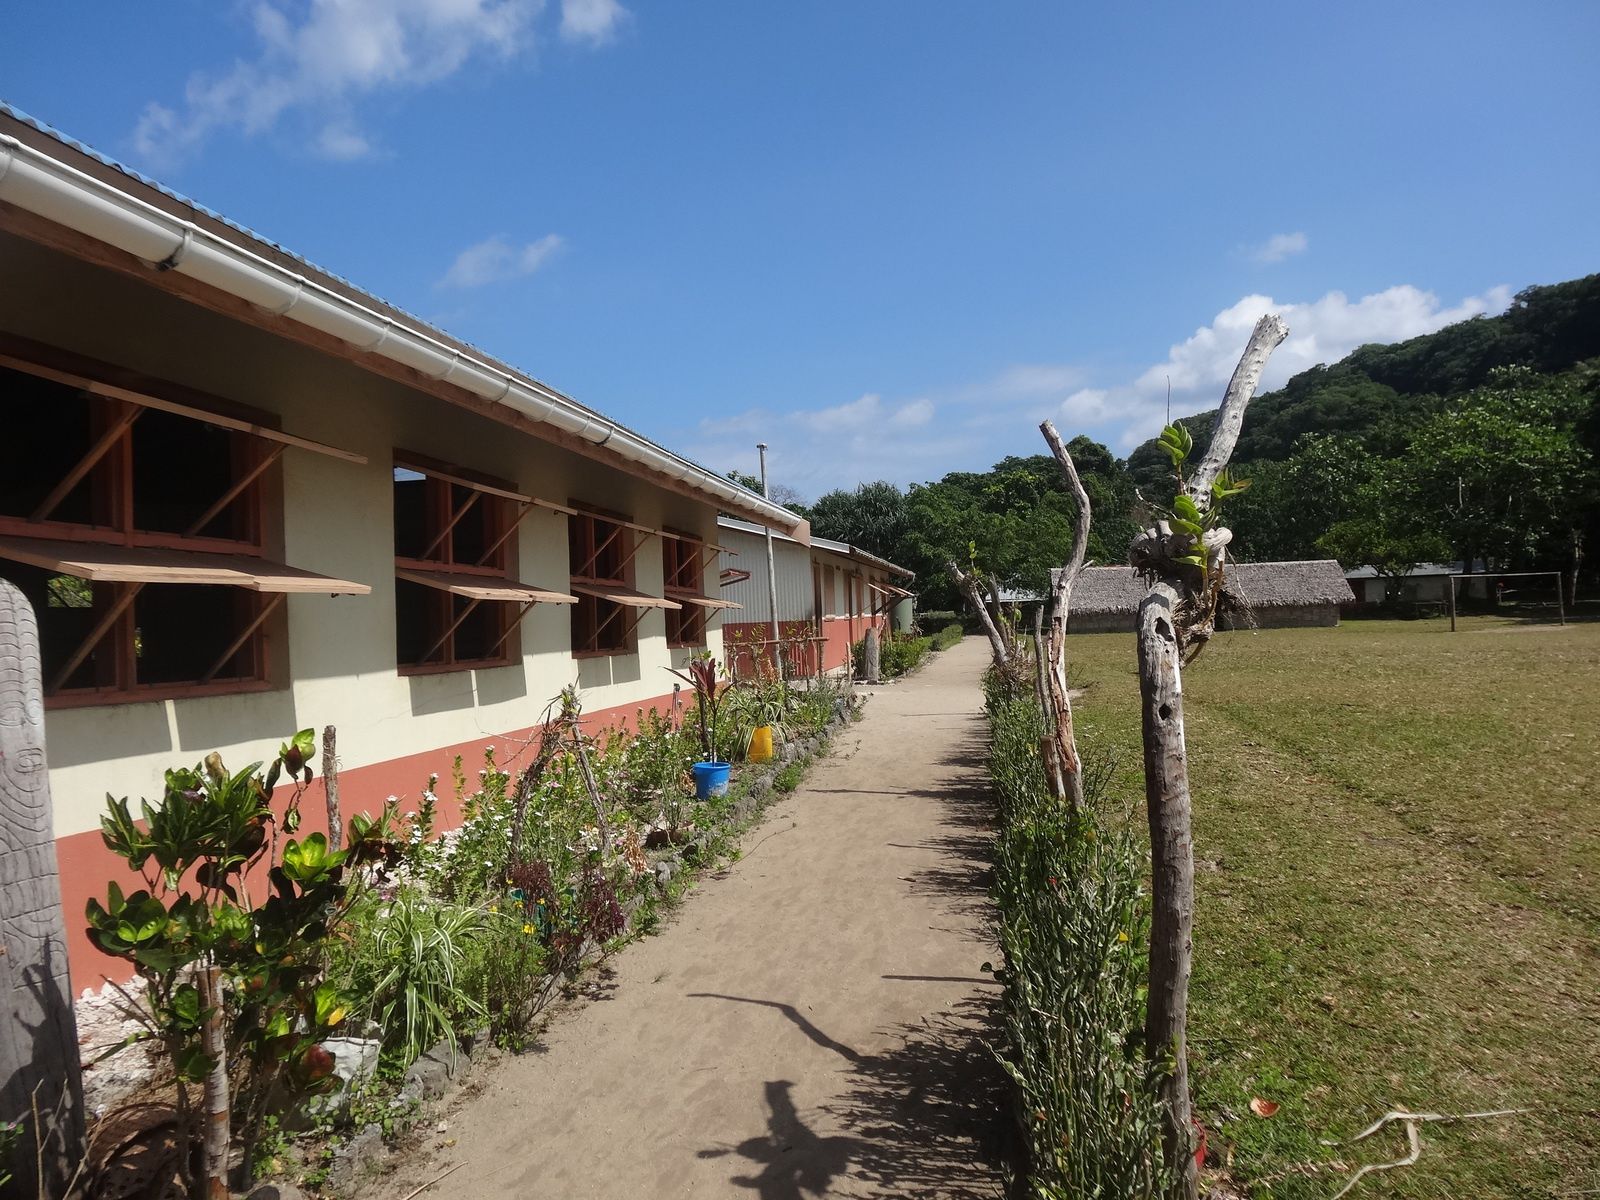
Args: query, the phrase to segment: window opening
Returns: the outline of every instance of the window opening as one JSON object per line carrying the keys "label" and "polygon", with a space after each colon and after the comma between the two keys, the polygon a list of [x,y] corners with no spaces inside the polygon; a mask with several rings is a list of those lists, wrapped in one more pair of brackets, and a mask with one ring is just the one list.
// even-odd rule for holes
{"label": "window opening", "polygon": [[[0,368],[0,386],[13,438],[25,447],[0,478],[0,530],[12,552],[5,569],[38,613],[49,698],[71,698],[75,693],[130,694],[165,686],[265,680],[266,658],[262,626],[276,604],[232,587],[177,583],[146,593],[147,580],[99,583],[45,566],[53,547],[96,544],[129,547],[130,572],[149,557],[133,547],[170,547],[178,563],[189,546],[250,557],[261,553],[263,477],[284,447],[41,375],[8,358]],[[39,561],[18,560],[18,552]]]}
{"label": "window opening", "polygon": [[446,670],[508,665],[518,657],[517,635],[522,618],[535,603],[576,603],[574,596],[516,581],[514,534],[535,507],[561,507],[518,494],[500,485],[468,478],[460,469],[435,466],[408,455],[394,469],[397,661],[403,670]]}

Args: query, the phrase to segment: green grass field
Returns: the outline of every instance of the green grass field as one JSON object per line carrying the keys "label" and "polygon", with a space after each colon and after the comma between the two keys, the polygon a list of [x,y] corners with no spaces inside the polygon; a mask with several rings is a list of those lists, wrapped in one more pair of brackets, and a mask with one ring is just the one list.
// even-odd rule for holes
{"label": "green grass field", "polygon": [[[1329,1197],[1355,1165],[1402,1157],[1407,1147],[1400,1126],[1356,1146],[1332,1147],[1392,1108],[1445,1113],[1528,1107],[1527,1116],[1424,1127],[1420,1163],[1364,1179],[1352,1196],[1461,1198],[1600,1196],[1600,623],[1549,628],[1474,617],[1452,636],[1446,622],[1348,622],[1339,628],[1220,634],[1183,679],[1194,804],[1197,906],[1190,1028],[1196,1099],[1214,1147],[1231,1156],[1233,1177],[1255,1196]],[[1118,794],[1143,807],[1133,635],[1072,636],[1068,669],[1088,692],[1079,706],[1080,739],[1118,755]],[[1253,1095],[1282,1105],[1270,1120],[1250,1113]]]}

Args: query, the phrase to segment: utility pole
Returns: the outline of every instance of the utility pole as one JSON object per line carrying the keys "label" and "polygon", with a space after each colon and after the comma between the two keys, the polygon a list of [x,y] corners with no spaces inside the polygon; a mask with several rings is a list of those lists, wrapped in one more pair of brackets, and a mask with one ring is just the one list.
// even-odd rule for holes
{"label": "utility pole", "polygon": [[[781,679],[785,675],[781,653],[776,576],[772,529],[764,525],[770,612],[770,632],[774,665]],[[768,482],[766,459],[767,443],[757,443],[760,461],[760,473],[763,497],[770,501],[770,488]]]}

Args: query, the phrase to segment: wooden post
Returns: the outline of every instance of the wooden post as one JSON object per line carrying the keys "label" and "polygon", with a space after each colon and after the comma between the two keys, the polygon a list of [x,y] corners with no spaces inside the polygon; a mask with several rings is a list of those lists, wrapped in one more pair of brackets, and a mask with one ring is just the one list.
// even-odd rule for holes
{"label": "wooden post", "polygon": [[1564,581],[1561,572],[1556,572],[1556,598],[1558,609],[1558,615],[1561,626],[1565,627],[1565,608],[1563,600],[1563,585]]}
{"label": "wooden post", "polygon": [[336,727],[331,724],[325,727],[323,739],[322,774],[325,790],[329,832],[329,844],[332,850],[338,851],[342,844],[342,825],[339,801],[338,778],[338,761],[336,751]]}
{"label": "wooden post", "polygon": [[[1212,528],[1197,547],[1191,540],[1174,552],[1165,522],[1136,539],[1131,557],[1155,578],[1139,608],[1137,632],[1148,821],[1151,835],[1152,917],[1145,1048],[1152,1060],[1171,1064],[1161,1083],[1164,1152],[1169,1168],[1177,1173],[1182,1200],[1198,1199],[1198,1174],[1191,1149],[1193,1139],[1186,1052],[1187,996],[1191,962],[1194,888],[1191,812],[1183,722],[1180,656],[1188,639],[1191,659],[1212,628],[1209,612],[1194,618],[1194,572],[1181,569],[1172,554],[1204,548],[1213,571],[1221,572],[1231,532]],[[1227,466],[1267,358],[1289,331],[1275,314],[1259,319],[1224,395],[1208,450],[1198,469],[1187,480],[1184,489],[1202,514],[1212,505],[1211,486]]]}
{"label": "wooden post", "polygon": [[[15,1172],[15,1195],[62,1196],[84,1154],[84,1120],[79,1049],[67,960],[46,755],[40,656],[35,616],[27,599],[12,584],[0,579],[0,1119],[22,1121],[26,1129],[15,1162],[4,1164]],[[40,1117],[37,1129],[31,1115],[36,1109]]]}
{"label": "wooden post", "polygon": [[1454,582],[1456,575],[1447,575],[1447,583],[1451,633],[1457,630],[1456,618],[1456,598]]}
{"label": "wooden post", "polygon": [[224,1029],[224,1000],[220,968],[209,963],[199,967],[197,975],[206,1012],[202,1033],[202,1045],[213,1064],[204,1082],[204,1116],[202,1144],[204,1157],[206,1200],[229,1200],[228,1173],[229,1148],[231,1141],[231,1106],[229,1068]]}
{"label": "wooden post", "polygon": [[1145,777],[1152,860],[1152,919],[1146,1030],[1146,1049],[1152,1061],[1171,1063],[1161,1085],[1164,1151],[1167,1163],[1179,1173],[1182,1196],[1192,1198],[1198,1195],[1198,1179],[1192,1148],[1192,1126],[1186,1054],[1186,1008],[1191,963],[1194,898],[1193,852],[1183,719],[1180,654],[1175,616],[1179,595],[1169,583],[1157,583],[1141,603],[1138,616],[1138,661],[1140,670]]}
{"label": "wooden post", "polygon": [[1085,564],[1092,519],[1091,503],[1070,454],[1052,422],[1046,419],[1039,428],[1074,495],[1076,509],[1073,540],[1068,562],[1055,574],[1049,606],[1049,627],[1046,643],[1049,669],[1045,676],[1049,694],[1046,725],[1051,737],[1051,768],[1052,794],[1070,805],[1076,812],[1084,798],[1081,763],[1076,747],[1072,710],[1065,664],[1065,638],[1069,618],[1071,591]]}

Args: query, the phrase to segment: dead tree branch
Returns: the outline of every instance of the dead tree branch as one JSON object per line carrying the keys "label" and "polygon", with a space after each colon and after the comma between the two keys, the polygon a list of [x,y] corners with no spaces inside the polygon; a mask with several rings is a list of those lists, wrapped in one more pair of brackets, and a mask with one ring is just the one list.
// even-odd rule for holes
{"label": "dead tree branch", "polygon": [[1067,563],[1054,576],[1049,608],[1049,627],[1045,643],[1048,669],[1044,673],[1048,694],[1044,712],[1051,743],[1047,763],[1053,795],[1077,808],[1084,798],[1081,761],[1076,749],[1074,724],[1065,667],[1065,637],[1070,609],[1071,591],[1085,564],[1092,519],[1091,504],[1068,449],[1051,421],[1045,420],[1039,428],[1075,496],[1076,508],[1072,545]]}
{"label": "dead tree branch", "polygon": [[[1187,996],[1191,970],[1194,891],[1192,820],[1183,719],[1181,660],[1186,642],[1192,642],[1191,656],[1210,634],[1231,532],[1222,528],[1206,529],[1202,540],[1163,521],[1136,538],[1129,559],[1152,582],[1138,612],[1137,630],[1147,807],[1152,854],[1152,917],[1145,1047],[1152,1060],[1169,1062],[1172,1068],[1162,1083],[1163,1145],[1168,1164],[1179,1173],[1181,1197],[1198,1200],[1198,1174],[1191,1150],[1192,1130],[1186,1051]],[[1225,393],[1209,447],[1197,471],[1183,483],[1185,491],[1203,513],[1212,505],[1212,486],[1228,466],[1266,361],[1289,332],[1277,315],[1266,315],[1258,321]],[[1182,561],[1198,553],[1206,555],[1206,569]]]}
{"label": "dead tree branch", "polygon": [[336,851],[342,846],[342,828],[339,798],[338,773],[339,766],[336,748],[336,726],[326,725],[323,738],[323,777],[329,833],[329,846]]}
{"label": "dead tree branch", "polygon": [[[1498,1110],[1451,1115],[1428,1113],[1412,1113],[1396,1110],[1388,1112],[1363,1131],[1349,1140],[1352,1144],[1368,1138],[1392,1122],[1399,1121],[1405,1124],[1410,1151],[1401,1158],[1386,1162],[1362,1165],[1329,1200],[1339,1200],[1353,1190],[1362,1178],[1368,1174],[1414,1165],[1420,1159],[1422,1148],[1419,1124],[1429,1122],[1446,1123],[1464,1120],[1492,1118],[1522,1114],[1529,1110]],[[1324,1144],[1335,1145],[1339,1143],[1330,1142]]]}
{"label": "dead tree branch", "polygon": [[976,575],[963,572],[952,559],[946,562],[946,571],[978,615],[990,644],[996,668],[1003,672],[1008,669],[1009,655],[1008,646],[990,615],[980,589],[980,581]]}
{"label": "dead tree branch", "polygon": [[1210,505],[1212,485],[1230,461],[1242,428],[1245,411],[1254,394],[1270,354],[1288,337],[1288,328],[1276,314],[1266,314],[1259,319],[1232,377],[1219,410],[1205,457],[1188,482],[1186,491],[1203,512]]}

